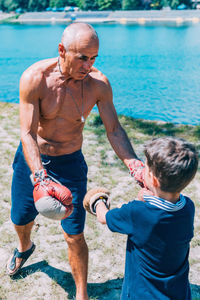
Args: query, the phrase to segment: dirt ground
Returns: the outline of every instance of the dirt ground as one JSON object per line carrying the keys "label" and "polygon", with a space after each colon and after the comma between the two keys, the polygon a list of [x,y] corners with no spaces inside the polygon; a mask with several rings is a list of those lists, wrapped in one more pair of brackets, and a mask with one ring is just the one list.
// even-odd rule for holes
{"label": "dirt ground", "polygon": [[[32,239],[36,245],[36,249],[19,274],[13,278],[6,275],[5,268],[6,262],[17,244],[16,236],[10,218],[10,191],[12,172],[12,162],[19,139],[19,130],[18,109],[17,105],[0,104],[0,187],[1,191],[0,216],[0,300],[7,300],[19,299],[24,300],[54,300],[73,299],[75,292],[75,288],[67,256],[67,246],[64,240],[59,222],[47,219],[39,215],[36,220],[32,235]],[[87,215],[85,235],[89,250],[89,262],[88,291],[90,299],[113,300],[120,299],[124,270],[126,237],[109,231],[106,226],[99,224],[94,216]],[[84,143],[83,150],[89,167],[88,180],[88,189],[98,185],[103,185],[111,190],[112,208],[122,202],[132,200],[137,194],[138,188],[126,170],[116,158],[105,137],[96,130],[91,128],[89,120],[84,133]],[[199,200],[200,184],[200,173],[199,171],[192,183],[185,189],[184,194],[189,195],[194,201],[196,205],[195,228],[195,235],[191,243],[190,260],[190,278],[193,300],[200,299],[200,204]],[[141,152],[143,142],[145,138],[143,133],[137,131],[137,138],[140,142],[133,140],[137,153]]]}

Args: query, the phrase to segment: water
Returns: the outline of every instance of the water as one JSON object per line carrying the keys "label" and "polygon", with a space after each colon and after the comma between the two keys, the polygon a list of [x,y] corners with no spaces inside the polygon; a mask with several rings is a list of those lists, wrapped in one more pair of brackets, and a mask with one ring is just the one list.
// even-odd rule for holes
{"label": "water", "polygon": [[[113,90],[115,107],[118,113],[144,119],[157,120],[188,124],[200,124],[200,25],[176,26],[168,25],[149,26],[110,24],[99,24],[94,26],[100,38],[100,47],[99,56],[96,61],[95,66],[101,70],[110,80]],[[18,88],[20,76],[25,69],[38,60],[53,57],[58,55],[57,47],[64,29],[64,25],[2,25],[0,27],[0,101],[13,102],[19,102]]]}

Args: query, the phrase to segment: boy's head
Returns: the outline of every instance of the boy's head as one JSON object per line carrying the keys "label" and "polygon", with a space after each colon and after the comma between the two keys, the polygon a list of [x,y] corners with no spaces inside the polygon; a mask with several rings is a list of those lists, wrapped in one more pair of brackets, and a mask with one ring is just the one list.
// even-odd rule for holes
{"label": "boy's head", "polygon": [[194,146],[188,142],[182,139],[170,137],[166,137],[162,138],[158,138],[154,139],[146,144],[144,152],[146,157],[146,163],[148,167],[150,172],[156,177],[159,183],[159,187],[162,191],[170,193],[180,193],[189,183],[194,177],[196,173],[198,166],[198,154]]}

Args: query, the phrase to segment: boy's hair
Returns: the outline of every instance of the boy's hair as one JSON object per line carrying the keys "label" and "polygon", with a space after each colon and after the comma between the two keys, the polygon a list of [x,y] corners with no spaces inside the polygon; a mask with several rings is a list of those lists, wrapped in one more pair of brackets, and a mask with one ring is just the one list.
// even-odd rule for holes
{"label": "boy's hair", "polygon": [[193,145],[186,141],[182,139],[170,137],[166,137],[162,138],[158,138],[154,139],[146,144],[144,152],[147,159],[147,164],[150,170],[153,174],[159,181],[161,190],[163,191],[172,193],[179,192],[185,188],[194,177],[196,173],[198,166],[198,155],[197,151]]}

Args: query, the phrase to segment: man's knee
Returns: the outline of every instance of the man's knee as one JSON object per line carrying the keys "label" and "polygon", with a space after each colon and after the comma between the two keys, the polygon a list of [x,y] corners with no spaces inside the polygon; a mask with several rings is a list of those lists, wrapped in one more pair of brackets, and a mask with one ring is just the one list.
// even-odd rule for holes
{"label": "man's knee", "polygon": [[13,223],[14,227],[16,231],[23,232],[25,233],[31,231],[32,228],[34,224],[34,221],[29,222],[28,224],[22,225],[17,225]]}
{"label": "man's knee", "polygon": [[84,235],[83,233],[75,235],[71,235],[64,232],[64,236],[69,248],[72,250],[80,249],[84,247],[87,247],[85,240]]}

